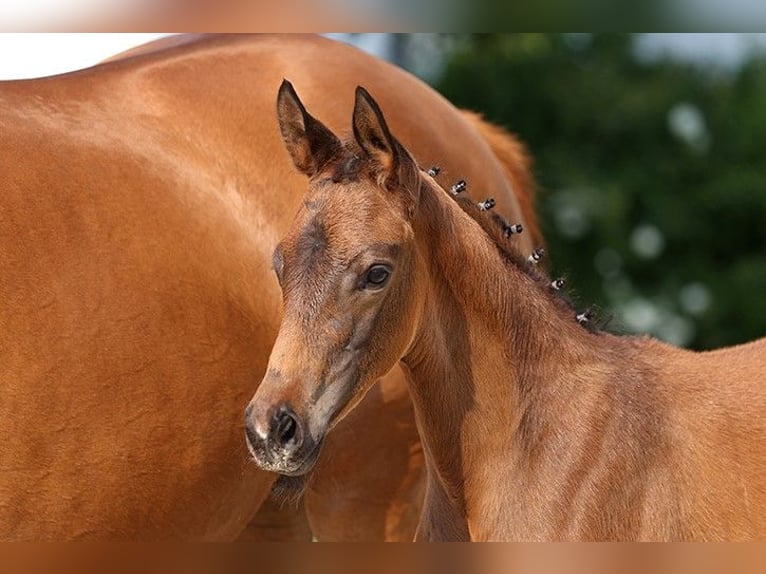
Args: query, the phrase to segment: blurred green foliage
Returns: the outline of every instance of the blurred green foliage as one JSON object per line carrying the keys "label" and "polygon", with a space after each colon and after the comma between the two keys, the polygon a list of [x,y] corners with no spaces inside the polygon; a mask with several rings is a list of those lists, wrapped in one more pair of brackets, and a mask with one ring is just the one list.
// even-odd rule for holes
{"label": "blurred green foliage", "polygon": [[713,70],[665,60],[650,63],[635,61],[632,37],[621,35],[513,35],[465,35],[454,39],[447,65],[435,87],[457,106],[473,109],[518,135],[530,148],[539,185],[537,204],[555,273],[564,273],[582,304],[595,303],[614,318],[610,328],[620,331],[646,332],[678,344],[702,350],[747,341],[766,333],[766,60],[753,58],[738,70]]}

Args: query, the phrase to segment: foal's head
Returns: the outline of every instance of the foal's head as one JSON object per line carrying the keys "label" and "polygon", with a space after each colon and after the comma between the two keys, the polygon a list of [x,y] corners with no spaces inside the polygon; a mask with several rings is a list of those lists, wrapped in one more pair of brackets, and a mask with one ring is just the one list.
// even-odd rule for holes
{"label": "foal's head", "polygon": [[377,104],[364,89],[358,87],[353,115],[353,140],[342,142],[323,124],[309,115],[290,84],[284,81],[278,93],[277,110],[283,141],[296,167],[309,177],[309,189],[288,233],[273,254],[273,265],[283,292],[284,316],[265,377],[246,412],[247,443],[256,461],[266,469],[290,475],[302,475],[313,467],[324,434],[361,399],[373,382],[391,369],[406,351],[415,332],[424,296],[422,261],[415,246],[411,217],[418,203],[420,187],[429,176],[420,172],[411,156],[391,134]]}

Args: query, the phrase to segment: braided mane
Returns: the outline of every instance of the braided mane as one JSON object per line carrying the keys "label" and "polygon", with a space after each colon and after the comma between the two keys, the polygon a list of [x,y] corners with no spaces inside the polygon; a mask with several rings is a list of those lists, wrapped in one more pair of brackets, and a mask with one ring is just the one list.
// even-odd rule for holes
{"label": "braided mane", "polygon": [[[500,215],[492,210],[496,202],[492,198],[476,203],[462,193],[467,187],[466,181],[459,180],[448,191],[442,187],[455,201],[463,211],[478,223],[497,248],[503,260],[517,269],[531,279],[545,295],[549,297],[560,310],[573,318],[590,332],[599,332],[600,328],[595,320],[595,309],[590,307],[580,313],[576,310],[571,299],[563,288],[565,284],[565,278],[551,279],[538,263],[544,254],[543,248],[536,249],[526,258],[519,250],[513,241],[513,236],[523,231],[520,224],[511,225]],[[428,175],[435,177],[439,172],[438,166],[427,170]]]}

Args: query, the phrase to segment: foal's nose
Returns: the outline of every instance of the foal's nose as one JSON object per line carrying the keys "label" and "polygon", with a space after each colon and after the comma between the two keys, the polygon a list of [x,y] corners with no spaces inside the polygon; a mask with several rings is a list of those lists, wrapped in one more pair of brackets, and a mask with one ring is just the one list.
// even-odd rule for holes
{"label": "foal's nose", "polygon": [[250,448],[258,462],[268,464],[272,458],[281,456],[291,451],[297,450],[302,444],[304,434],[300,419],[289,405],[285,404],[269,409],[261,417],[254,409],[252,402],[245,410],[245,432]]}

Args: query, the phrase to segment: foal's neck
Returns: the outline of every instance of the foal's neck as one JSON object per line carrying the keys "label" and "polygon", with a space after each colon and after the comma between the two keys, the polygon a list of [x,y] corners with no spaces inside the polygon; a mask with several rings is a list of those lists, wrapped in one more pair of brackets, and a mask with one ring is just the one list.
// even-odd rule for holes
{"label": "foal's neck", "polygon": [[509,479],[500,475],[526,465],[536,442],[543,439],[538,426],[542,416],[534,411],[539,404],[553,398],[558,401],[574,399],[576,382],[597,358],[593,342],[599,336],[590,334],[575,322],[574,311],[568,317],[543,288],[519,267],[504,261],[496,245],[463,210],[440,190],[424,188],[415,224],[415,235],[430,272],[431,288],[416,336],[403,361],[411,374],[411,390],[430,470],[429,496],[442,514],[452,512],[449,521],[442,516],[433,524],[421,524],[421,534],[450,537],[465,537],[471,529],[471,513],[480,512],[481,502],[472,499],[473,493],[488,490],[478,484]]}

